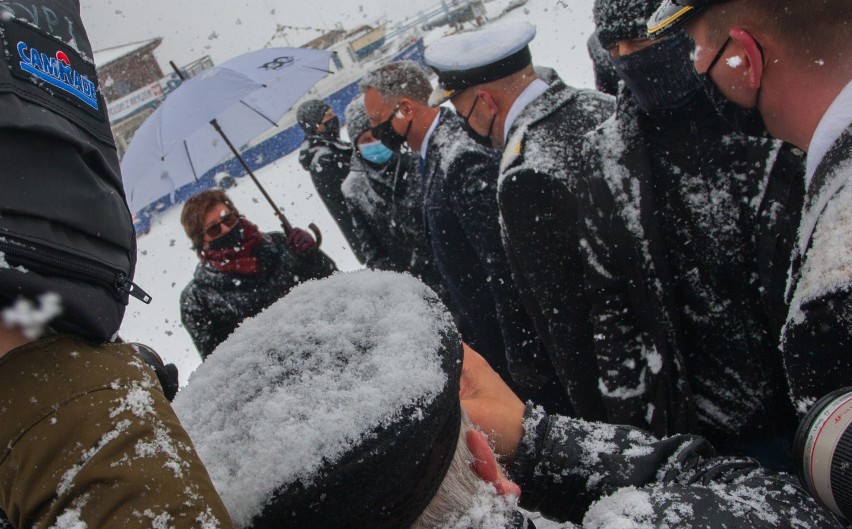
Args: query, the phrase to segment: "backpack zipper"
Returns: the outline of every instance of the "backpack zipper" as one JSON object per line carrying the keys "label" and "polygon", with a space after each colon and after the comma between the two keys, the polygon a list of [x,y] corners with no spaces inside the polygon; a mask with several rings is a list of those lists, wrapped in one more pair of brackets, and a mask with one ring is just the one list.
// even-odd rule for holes
{"label": "backpack zipper", "polygon": [[24,267],[30,266],[37,269],[43,267],[56,271],[58,275],[72,275],[84,280],[94,280],[103,285],[107,285],[131,296],[147,304],[151,303],[152,297],[133,282],[127,278],[127,274],[122,271],[117,272],[106,265],[100,264],[56,250],[40,247],[28,242],[11,242],[0,235],[0,252],[10,255]]}

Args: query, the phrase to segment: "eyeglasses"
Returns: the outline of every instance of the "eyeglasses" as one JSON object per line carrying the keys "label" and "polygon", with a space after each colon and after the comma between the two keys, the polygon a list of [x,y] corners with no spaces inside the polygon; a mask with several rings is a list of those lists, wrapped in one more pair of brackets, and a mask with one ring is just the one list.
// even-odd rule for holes
{"label": "eyeglasses", "polygon": [[228,228],[233,228],[237,223],[239,219],[236,213],[230,212],[223,216],[221,220],[205,228],[204,233],[211,238],[215,238],[221,235],[222,231],[222,224]]}

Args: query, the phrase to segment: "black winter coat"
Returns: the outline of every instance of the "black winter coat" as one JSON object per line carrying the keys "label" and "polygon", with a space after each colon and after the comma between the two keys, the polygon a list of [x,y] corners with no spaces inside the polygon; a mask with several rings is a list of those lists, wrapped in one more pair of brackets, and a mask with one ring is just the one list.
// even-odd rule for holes
{"label": "black winter coat", "polygon": [[697,529],[724,528],[728,529],[826,528],[843,527],[837,519],[803,490],[794,476],[765,470],[748,457],[717,457],[715,449],[703,438],[687,435],[658,439],[638,429],[546,415],[541,409],[528,408],[524,421],[525,433],[519,447],[519,453],[509,472],[521,488],[520,506],[554,520],[582,522],[584,527],[687,527]]}
{"label": "black winter coat", "polygon": [[788,290],[790,310],[783,332],[782,347],[786,374],[797,411],[803,415],[818,398],[836,389],[852,385],[852,219],[852,127],[848,127],[835,142],[818,166],[808,187],[793,267],[793,274]]}
{"label": "black winter coat", "polygon": [[580,231],[595,334],[595,348],[608,422],[641,426],[661,436],[678,432],[701,433],[724,453],[761,455],[770,439],[780,435],[789,443],[795,426],[778,353],[779,314],[784,313],[782,291],[801,199],[802,153],[778,142],[734,135],[702,97],[688,107],[652,119],[640,112],[627,91],[620,96],[615,116],[589,136],[587,177],[582,184]]}
{"label": "black winter coat", "polygon": [[551,78],[544,78],[550,85],[548,90],[527,105],[512,125],[502,162],[498,190],[503,242],[520,296],[572,405],[574,415],[590,420],[603,420],[605,415],[598,387],[598,375],[593,353],[592,334],[576,229],[577,219],[576,188],[580,167],[583,135],[605,120],[613,111],[614,99],[597,92],[568,87],[554,73]]}
{"label": "black winter coat", "polygon": [[449,294],[453,311],[465,341],[486,358],[491,366],[517,391],[525,396],[531,396],[531,388],[537,388],[547,381],[547,370],[538,368],[536,364],[544,359],[530,321],[525,313],[514,285],[501,239],[496,194],[498,171],[498,153],[476,143],[462,130],[460,118],[450,110],[442,108],[438,123],[429,140],[424,171],[424,197],[427,229],[437,265]]}
{"label": "black winter coat", "polygon": [[418,156],[410,152],[395,154],[385,167],[378,169],[364,161],[357,152],[353,156],[349,175],[344,181],[342,189],[352,220],[357,239],[358,249],[356,253],[364,257],[363,264],[372,269],[407,272],[419,278],[444,298],[443,283],[434,262],[424,223],[423,188],[418,169]]}
{"label": "black winter coat", "polygon": [[295,285],[308,280],[326,277],[336,271],[336,264],[320,250],[313,250],[299,256],[292,251],[285,235],[279,231],[262,234],[263,242],[253,251],[260,264],[260,275],[254,276],[222,272],[203,262],[197,265],[193,278],[181,293],[181,318],[203,360],[238,327],[244,319],[254,316],[289,292]]}
{"label": "black winter coat", "polygon": [[337,139],[332,139],[320,134],[308,135],[299,152],[299,161],[303,168],[310,173],[311,179],[320,198],[335,221],[358,259],[363,263],[364,259],[358,252],[357,237],[341,187],[349,172],[353,149],[350,143]]}

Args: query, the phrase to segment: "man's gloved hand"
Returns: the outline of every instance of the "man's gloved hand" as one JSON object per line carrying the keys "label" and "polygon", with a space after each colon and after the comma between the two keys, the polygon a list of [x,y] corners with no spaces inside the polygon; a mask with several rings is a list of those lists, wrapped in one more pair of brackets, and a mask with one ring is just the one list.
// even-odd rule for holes
{"label": "man's gloved hand", "polygon": [[137,343],[132,343],[131,345],[139,354],[145,362],[153,368],[162,387],[165,396],[170,403],[175,396],[179,388],[178,370],[175,364],[164,364],[159,355],[151,348],[145,345]]}
{"label": "man's gloved hand", "polygon": [[292,228],[288,237],[288,242],[293,249],[298,254],[302,254],[316,247],[316,242],[311,234],[306,230],[299,228]]}

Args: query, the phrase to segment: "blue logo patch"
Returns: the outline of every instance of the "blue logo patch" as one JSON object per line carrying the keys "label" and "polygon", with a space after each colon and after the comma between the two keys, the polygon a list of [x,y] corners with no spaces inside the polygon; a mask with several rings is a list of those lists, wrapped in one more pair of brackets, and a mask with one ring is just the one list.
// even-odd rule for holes
{"label": "blue logo patch", "polygon": [[68,56],[61,50],[57,51],[53,58],[29,46],[25,41],[18,41],[17,50],[21,60],[20,65],[21,69],[51,85],[64,91],[71,95],[96,111],[99,109],[97,87],[87,76],[81,74],[71,66]]}

